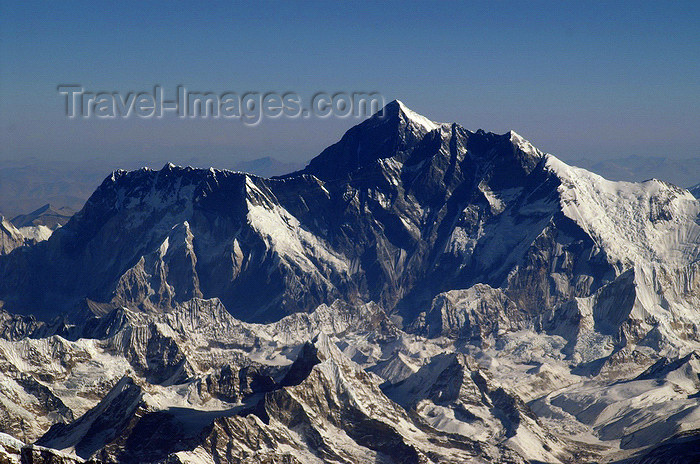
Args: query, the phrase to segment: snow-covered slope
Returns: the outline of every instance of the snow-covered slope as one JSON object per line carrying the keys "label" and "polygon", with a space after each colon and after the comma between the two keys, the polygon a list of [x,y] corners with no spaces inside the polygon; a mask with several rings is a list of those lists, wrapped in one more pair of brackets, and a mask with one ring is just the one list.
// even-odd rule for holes
{"label": "snow-covered slope", "polygon": [[9,253],[16,248],[26,245],[26,237],[10,222],[1,216],[0,217],[0,254],[4,255]]}
{"label": "snow-covered slope", "polygon": [[25,226],[17,228],[13,223],[0,216],[0,255],[4,255],[8,254],[17,248],[28,246],[47,240],[52,235],[52,230],[43,225],[35,225]]}
{"label": "snow-covered slope", "polygon": [[0,462],[7,464],[23,464],[27,463],[46,464],[76,464],[83,463],[83,460],[74,456],[51,449],[35,445],[28,445],[7,434],[0,433]]}
{"label": "snow-covered slope", "polygon": [[501,135],[430,121],[397,101],[348,132],[300,171],[271,180],[234,171],[165,166],[160,170],[116,171],[105,180],[78,214],[46,240],[32,245],[9,223],[3,222],[3,254],[0,258],[0,431],[85,458],[116,462],[236,462],[605,462],[658,451],[644,448],[683,441],[697,427],[700,312],[700,203],[689,191],[655,179],[643,183],[611,182],[542,152],[514,131]]}
{"label": "snow-covered slope", "polygon": [[581,226],[612,259],[627,267],[634,263],[649,262],[663,263],[670,266],[682,266],[697,260],[700,255],[700,226],[696,221],[700,212],[700,203],[684,189],[653,179],[642,183],[612,182],[583,169],[568,166],[549,155],[548,166],[562,182],[560,189],[563,212]]}

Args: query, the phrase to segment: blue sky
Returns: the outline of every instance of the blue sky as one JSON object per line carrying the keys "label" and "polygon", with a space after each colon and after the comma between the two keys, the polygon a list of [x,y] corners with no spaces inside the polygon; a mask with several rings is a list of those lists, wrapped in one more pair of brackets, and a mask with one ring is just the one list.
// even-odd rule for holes
{"label": "blue sky", "polygon": [[172,93],[179,83],[200,91],[295,91],[306,97],[318,91],[379,91],[388,101],[397,98],[416,111],[438,121],[457,122],[468,128],[504,132],[513,128],[541,148],[565,159],[619,157],[633,154],[690,157],[700,156],[700,10],[697,2],[442,2],[433,4],[396,2],[239,4],[192,2],[0,2],[0,159],[42,158],[76,160],[95,158],[187,161],[194,158],[201,164],[223,165],[232,160],[271,156],[286,160],[305,160],[317,154],[357,121],[341,119],[268,120],[253,128],[232,120],[68,120],[63,114],[64,101],[55,89],[58,84],[76,83],[94,91],[147,91],[156,83]]}

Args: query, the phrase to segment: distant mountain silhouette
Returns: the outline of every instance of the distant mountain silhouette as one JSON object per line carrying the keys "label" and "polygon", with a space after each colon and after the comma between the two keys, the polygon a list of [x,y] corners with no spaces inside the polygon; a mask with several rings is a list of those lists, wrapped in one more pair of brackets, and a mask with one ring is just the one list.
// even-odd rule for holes
{"label": "distant mountain silhouette", "polygon": [[572,164],[597,173],[610,180],[629,181],[639,182],[653,178],[666,181],[685,188],[692,186],[700,182],[700,157],[684,159],[676,159],[659,156],[634,156],[601,160],[582,159],[572,161]]}

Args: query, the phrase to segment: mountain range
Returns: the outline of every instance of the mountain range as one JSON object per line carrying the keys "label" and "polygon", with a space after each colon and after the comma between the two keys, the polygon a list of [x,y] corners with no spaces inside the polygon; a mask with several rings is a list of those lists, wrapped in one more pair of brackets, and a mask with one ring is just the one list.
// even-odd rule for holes
{"label": "mountain range", "polygon": [[[138,168],[144,166],[161,166],[163,162],[157,162],[152,159],[115,160],[97,157],[79,161],[71,161],[63,159],[30,158],[11,160],[0,159],[0,213],[7,218],[27,216],[46,207],[47,203],[62,214],[80,210],[107,173],[118,167]],[[224,167],[237,171],[242,171],[265,177],[284,174],[302,168],[304,163],[282,161],[271,157],[265,157],[242,161],[233,155]],[[187,160],[191,164],[202,165],[211,161],[197,157]]]}
{"label": "mountain range", "polygon": [[166,165],[160,170],[113,171],[92,194],[82,209],[46,240],[25,241],[3,221],[0,263],[0,431],[10,435],[0,441],[7,457],[25,462],[314,462],[567,462],[695,462],[700,441],[700,202],[690,191],[656,179],[639,183],[610,181],[544,153],[513,131],[501,135],[432,121],[396,101],[349,131],[300,170],[274,178],[240,172]]}
{"label": "mountain range", "polygon": [[37,226],[43,225],[53,230],[64,225],[76,211],[66,207],[55,207],[50,204],[46,204],[41,207],[27,214],[15,216],[11,221],[13,225],[19,228]]}
{"label": "mountain range", "polygon": [[[164,163],[146,159],[124,162],[120,165],[111,160],[98,159],[88,160],[79,163],[60,160],[30,158],[19,161],[0,160],[0,213],[8,218],[27,215],[32,211],[43,208],[49,202],[52,208],[73,211],[81,209],[87,199],[104,178],[104,173],[112,170],[116,167],[127,167],[134,168],[144,166],[158,167]],[[637,182],[655,178],[684,187],[697,184],[700,180],[700,158],[675,159],[671,157],[634,155],[625,157],[611,157],[601,160],[586,158],[567,158],[567,162],[598,174],[610,180]],[[304,168],[304,162],[286,161],[267,156],[238,162],[235,157],[222,167],[235,171],[245,172],[263,177],[279,176]],[[190,158],[186,163],[198,166],[210,163],[205,157]]]}

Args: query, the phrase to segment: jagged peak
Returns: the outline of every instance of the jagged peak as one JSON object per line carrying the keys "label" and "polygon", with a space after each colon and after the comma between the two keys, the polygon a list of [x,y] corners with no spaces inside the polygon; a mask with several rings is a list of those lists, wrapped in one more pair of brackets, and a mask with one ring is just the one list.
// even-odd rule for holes
{"label": "jagged peak", "polygon": [[0,215],[0,230],[1,230],[13,237],[20,237],[21,235],[17,229],[10,220]]}
{"label": "jagged peak", "polygon": [[511,142],[512,143],[521,150],[526,153],[539,156],[544,154],[538,149],[529,141],[516,132],[511,129],[507,134]]}
{"label": "jagged peak", "polygon": [[355,171],[376,161],[376,160],[395,156],[399,152],[405,152],[418,144],[430,133],[442,129],[443,125],[435,122],[411,110],[402,102],[394,99],[368,119],[348,130],[340,141],[327,148],[319,155],[311,160],[303,172],[308,173],[325,180],[332,179],[340,179]]}
{"label": "jagged peak", "polygon": [[39,214],[43,213],[50,210],[57,210],[49,203],[47,203],[33,211],[29,213],[30,215]]}
{"label": "jagged peak", "polygon": [[411,122],[424,128],[428,131],[439,129],[442,123],[437,123],[418,113],[413,111],[405,105],[402,101],[398,100],[394,100],[388,104],[385,108],[387,108],[391,105],[396,106],[399,113],[403,115],[406,120]]}
{"label": "jagged peak", "polygon": [[348,133],[362,128],[364,129],[372,127],[384,127],[392,131],[403,131],[407,129],[411,132],[422,133],[426,133],[440,129],[443,123],[437,123],[407,107],[401,100],[393,100],[387,104],[368,119],[350,129]]}

